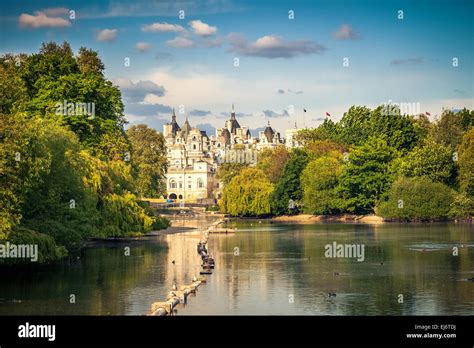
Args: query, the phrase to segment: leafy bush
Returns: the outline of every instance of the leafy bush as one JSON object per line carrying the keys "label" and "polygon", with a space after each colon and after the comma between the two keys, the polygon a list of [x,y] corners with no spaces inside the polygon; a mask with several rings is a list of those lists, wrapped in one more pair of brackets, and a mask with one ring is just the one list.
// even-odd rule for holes
{"label": "leafy bush", "polygon": [[451,203],[453,202],[453,191],[447,186],[438,182],[434,182],[427,177],[419,177],[411,178],[401,177],[394,182],[388,193],[376,208],[376,213],[382,217],[410,221],[426,221],[434,219],[444,219],[448,218]]}
{"label": "leafy bush", "polygon": [[160,230],[168,228],[171,225],[169,220],[167,218],[160,216],[155,216],[154,219],[154,221],[152,225],[152,230]]}
{"label": "leafy bush", "polygon": [[[67,256],[67,251],[65,247],[57,245],[53,237],[22,227],[16,227],[9,236],[8,240],[11,244],[38,245],[38,258],[36,262],[43,263],[56,261]],[[12,258],[4,259],[0,258],[0,264],[4,263],[7,264],[15,264],[19,263],[23,264],[32,262],[30,259],[16,258]]]}
{"label": "leafy bush", "polygon": [[474,215],[474,199],[470,196],[464,192],[455,194],[453,203],[451,205],[451,209],[449,213],[450,217],[465,220],[473,219],[472,218]]}
{"label": "leafy bush", "polygon": [[122,195],[114,194],[107,195],[103,197],[102,216],[102,226],[101,233],[107,236],[127,236],[131,234],[142,233],[150,231],[154,222],[153,217],[149,216],[144,208],[139,205],[138,200],[134,194],[130,193],[127,193]]}

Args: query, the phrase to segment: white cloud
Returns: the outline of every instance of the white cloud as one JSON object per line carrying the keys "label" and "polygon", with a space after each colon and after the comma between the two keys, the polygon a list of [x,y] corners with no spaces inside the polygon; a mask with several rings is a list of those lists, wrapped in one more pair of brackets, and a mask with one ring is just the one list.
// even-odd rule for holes
{"label": "white cloud", "polygon": [[209,36],[214,35],[217,31],[217,27],[208,25],[200,20],[194,20],[190,22],[189,23],[189,24],[193,30],[193,32],[197,35],[206,37]]}
{"label": "white cloud", "polygon": [[71,22],[64,18],[57,16],[66,12],[63,11],[68,9],[62,8],[53,8],[40,11],[38,11],[33,15],[23,13],[19,17],[19,25],[22,27],[36,28],[47,27],[67,27],[71,26]]}
{"label": "white cloud", "polygon": [[158,22],[147,25],[143,25],[141,28],[142,31],[147,32],[170,32],[183,33],[187,31],[182,27],[182,26],[174,24],[170,24],[165,22],[163,23]]}
{"label": "white cloud", "polygon": [[280,36],[272,35],[267,35],[260,38],[253,42],[248,42],[243,36],[233,33],[227,36],[232,47],[230,51],[247,56],[253,56],[269,58],[291,58],[299,55],[312,54],[319,54],[325,51],[325,47],[311,40],[301,40],[285,41]]}
{"label": "white cloud", "polygon": [[355,32],[351,26],[347,24],[342,24],[337,31],[333,33],[333,37],[339,40],[355,40],[361,37],[359,34]]}
{"label": "white cloud", "polygon": [[136,49],[141,52],[146,52],[150,50],[151,49],[151,45],[150,43],[142,42],[138,42],[136,45]]}
{"label": "white cloud", "polygon": [[100,31],[97,33],[96,38],[98,41],[110,41],[114,40],[117,36],[117,29],[104,29]]}
{"label": "white cloud", "polygon": [[194,42],[191,40],[187,38],[181,37],[176,37],[175,39],[166,41],[166,45],[170,47],[177,48],[189,48],[194,46]]}
{"label": "white cloud", "polygon": [[126,78],[119,77],[113,80],[114,84],[118,85],[122,93],[122,97],[123,97],[125,101],[134,103],[141,102],[145,99],[147,95],[153,95],[159,97],[165,96],[166,91],[164,87],[153,82],[149,80],[141,80],[134,82]]}

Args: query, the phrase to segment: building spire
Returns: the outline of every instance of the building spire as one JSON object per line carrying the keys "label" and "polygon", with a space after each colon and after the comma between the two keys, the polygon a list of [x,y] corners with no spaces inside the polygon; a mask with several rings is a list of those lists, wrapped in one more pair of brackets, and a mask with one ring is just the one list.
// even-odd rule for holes
{"label": "building spire", "polygon": [[172,112],[172,120],[175,121],[176,119],[175,110],[173,107]]}
{"label": "building spire", "polygon": [[231,120],[235,120],[235,114],[234,103],[232,103],[231,119]]}

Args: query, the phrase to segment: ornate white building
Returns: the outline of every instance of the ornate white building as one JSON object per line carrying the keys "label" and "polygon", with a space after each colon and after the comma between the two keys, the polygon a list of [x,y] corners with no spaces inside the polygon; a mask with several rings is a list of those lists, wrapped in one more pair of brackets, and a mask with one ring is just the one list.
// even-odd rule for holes
{"label": "ornate white building", "polygon": [[174,110],[171,121],[163,126],[163,135],[166,143],[168,162],[168,170],[166,175],[167,185],[167,194],[166,198],[180,201],[193,202],[203,202],[220,197],[222,185],[216,178],[217,169],[223,158],[233,158],[226,155],[228,150],[237,149],[244,151],[257,151],[265,148],[278,146],[283,144],[280,134],[273,129],[269,122],[265,129],[258,134],[258,138],[253,138],[248,127],[241,127],[236,117],[233,104],[230,117],[225,123],[225,127],[216,129],[216,134],[209,137],[206,132],[190,125],[187,118],[181,128],[178,124]]}

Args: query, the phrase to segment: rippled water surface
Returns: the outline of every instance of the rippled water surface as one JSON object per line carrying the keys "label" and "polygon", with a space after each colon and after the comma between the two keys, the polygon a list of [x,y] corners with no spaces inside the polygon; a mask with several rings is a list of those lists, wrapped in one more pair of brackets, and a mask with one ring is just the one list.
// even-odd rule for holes
{"label": "rippled water surface", "polygon": [[[471,225],[440,224],[432,225],[387,224],[383,225],[339,224],[291,225],[252,220],[237,222],[238,233],[225,235],[210,235],[208,250],[215,257],[216,267],[207,284],[201,287],[195,297],[190,297],[186,306],[179,306],[178,315],[214,314],[353,315],[474,315],[474,282],[466,280],[474,276],[474,232]],[[201,233],[196,232],[157,236],[147,242],[96,246],[86,250],[81,258],[75,262],[28,272],[24,270],[12,272],[1,271],[0,294],[0,314],[142,315],[148,311],[152,302],[163,300],[175,281],[178,285],[189,284],[194,275],[200,272],[200,259],[195,249]],[[325,258],[325,245],[334,243],[341,244],[359,244],[364,246],[364,260],[360,263],[354,258]],[[124,256],[124,246],[131,246],[131,256]],[[71,293],[76,296],[76,304],[69,303]],[[459,256],[453,256],[453,247],[459,247]],[[403,303],[399,303],[399,295],[403,295]],[[201,221],[201,227],[206,226],[207,222]]]}

